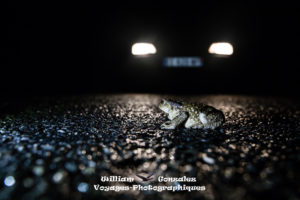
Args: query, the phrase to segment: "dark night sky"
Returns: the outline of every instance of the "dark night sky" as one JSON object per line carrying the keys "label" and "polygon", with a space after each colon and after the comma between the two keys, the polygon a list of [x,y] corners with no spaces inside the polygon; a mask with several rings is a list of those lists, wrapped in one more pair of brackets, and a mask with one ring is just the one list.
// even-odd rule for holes
{"label": "dark night sky", "polygon": [[[137,5],[128,5],[106,6],[99,4],[66,4],[53,4],[41,3],[37,4],[24,2],[19,4],[10,2],[3,6],[1,32],[4,33],[1,39],[1,59],[2,81],[1,85],[2,95],[44,95],[66,93],[107,92],[164,92],[197,93],[240,93],[282,95],[296,95],[299,83],[298,72],[299,64],[299,19],[297,15],[299,7],[287,4],[265,5],[255,2],[232,4],[219,3],[215,0],[208,3],[180,5],[161,5],[157,6]],[[202,56],[205,60],[203,69],[161,69],[161,59],[166,56],[196,56]],[[236,52],[230,59],[217,59],[207,54],[207,49],[210,43],[217,41],[227,41],[233,43]],[[142,60],[134,58],[130,53],[131,44],[138,41],[151,41],[158,47],[158,55]]]}

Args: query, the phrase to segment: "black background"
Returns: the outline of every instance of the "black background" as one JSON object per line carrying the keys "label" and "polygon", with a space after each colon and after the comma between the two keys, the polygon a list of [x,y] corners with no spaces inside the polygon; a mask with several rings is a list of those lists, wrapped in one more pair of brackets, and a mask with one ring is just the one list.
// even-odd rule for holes
{"label": "black background", "polygon": [[[114,92],[144,92],[200,94],[205,93],[227,93],[263,95],[279,95],[298,96],[299,40],[299,20],[298,15],[299,7],[284,2],[263,5],[259,2],[227,3],[210,1],[201,4],[181,3],[174,3],[151,5],[142,4],[122,5],[116,2],[109,5],[98,3],[30,3],[26,2],[18,3],[8,2],[1,6],[1,67],[1,96],[25,96]],[[163,69],[161,65],[162,58],[166,56],[201,56],[204,61],[204,67],[200,69]],[[218,58],[208,54],[207,50],[210,44],[219,41],[227,41],[233,44],[235,52],[230,58]],[[158,54],[147,58],[135,58],[130,52],[132,44],[140,41],[154,43],[158,50]]]}

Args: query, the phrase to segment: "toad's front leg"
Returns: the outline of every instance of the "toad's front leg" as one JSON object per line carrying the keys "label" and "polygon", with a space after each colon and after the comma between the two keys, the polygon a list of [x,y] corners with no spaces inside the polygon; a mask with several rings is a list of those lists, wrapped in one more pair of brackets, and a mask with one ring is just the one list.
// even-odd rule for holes
{"label": "toad's front leg", "polygon": [[187,120],[188,116],[188,114],[186,112],[182,112],[172,120],[166,122],[161,125],[161,129],[175,129],[181,124],[185,121]]}

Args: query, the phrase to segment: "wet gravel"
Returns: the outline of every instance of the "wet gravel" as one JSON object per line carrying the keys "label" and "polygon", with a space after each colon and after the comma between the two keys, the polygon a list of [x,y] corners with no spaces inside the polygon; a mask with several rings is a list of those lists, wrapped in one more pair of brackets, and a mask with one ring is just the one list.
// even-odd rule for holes
{"label": "wet gravel", "polygon": [[[204,102],[225,112],[226,122],[219,130],[192,130],[181,128],[174,130],[160,130],[160,124],[166,120],[166,116],[158,110],[157,105],[161,99],[161,95],[124,94],[122,95],[103,95],[45,99],[33,102],[12,113],[2,112],[0,120],[0,199],[115,199],[262,199],[299,199],[299,160],[300,105],[296,100],[277,98],[269,98],[245,96],[231,96],[219,95],[174,97],[193,102]],[[94,189],[93,184],[116,185],[116,183],[109,182],[101,183],[100,176],[118,176],[135,178],[135,183],[139,183],[135,173],[148,174],[156,170],[155,179],[151,185],[167,185],[172,183],[157,183],[157,176],[172,177],[197,177],[197,183],[185,183],[189,185],[205,185],[206,191],[182,192],[131,191],[123,192],[101,192]],[[121,183],[126,186],[134,183]]]}

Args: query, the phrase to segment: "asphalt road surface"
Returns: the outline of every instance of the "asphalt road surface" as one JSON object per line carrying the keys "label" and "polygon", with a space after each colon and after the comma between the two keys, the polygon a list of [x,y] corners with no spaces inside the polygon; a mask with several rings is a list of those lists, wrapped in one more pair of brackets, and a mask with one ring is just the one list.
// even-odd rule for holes
{"label": "asphalt road surface", "polygon": [[[297,100],[281,98],[219,95],[172,97],[193,102],[203,102],[222,110],[227,118],[225,123],[219,130],[192,130],[181,128],[174,130],[161,130],[159,125],[166,120],[166,116],[157,107],[162,95],[127,94],[119,95],[99,95],[35,100],[14,108],[10,113],[9,104],[2,111],[0,122],[0,199],[140,199],[295,199],[299,199],[299,160],[300,105]],[[134,185],[171,186],[204,186],[205,191],[161,191],[163,192],[131,190],[121,192],[96,190],[94,184],[106,186],[130,186]],[[181,182],[177,180],[173,182],[158,182],[159,176],[168,177],[196,177],[196,182]],[[134,182],[102,182],[101,177],[116,176],[134,178]],[[146,176],[152,173],[154,178],[148,182],[143,182],[136,174]]]}

